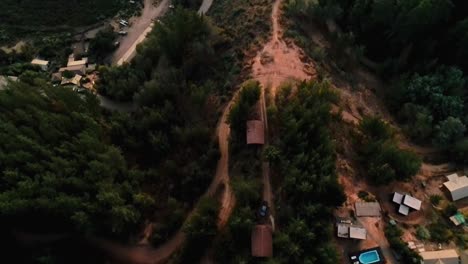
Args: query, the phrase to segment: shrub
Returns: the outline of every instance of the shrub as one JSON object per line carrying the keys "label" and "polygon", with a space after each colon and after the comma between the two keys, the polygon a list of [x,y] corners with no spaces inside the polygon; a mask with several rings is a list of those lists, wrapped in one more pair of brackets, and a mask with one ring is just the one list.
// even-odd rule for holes
{"label": "shrub", "polygon": [[422,226],[418,226],[417,230],[416,231],[416,237],[417,235],[418,239],[423,240],[428,240],[430,238],[430,234],[428,229]]}
{"label": "shrub", "polygon": [[434,145],[442,148],[446,148],[462,138],[466,130],[466,127],[460,119],[452,117],[448,117],[446,120],[442,121],[436,126],[435,131],[436,129],[435,135],[433,141]]}
{"label": "shrub", "polygon": [[436,206],[439,205],[439,204],[442,199],[443,198],[439,195],[431,195],[430,198],[430,202],[434,205]]}
{"label": "shrub", "polygon": [[396,252],[400,254],[402,258],[402,263],[412,264],[416,264],[420,263],[421,258],[418,253],[410,249],[406,243],[401,239],[402,234],[403,234],[402,230],[395,225],[388,225],[385,229],[385,235],[387,238],[392,249]]}
{"label": "shrub", "polygon": [[447,243],[453,238],[453,234],[447,227],[447,226],[442,223],[438,222],[435,222],[428,226],[428,227],[430,234],[430,240],[436,242],[443,243]]}

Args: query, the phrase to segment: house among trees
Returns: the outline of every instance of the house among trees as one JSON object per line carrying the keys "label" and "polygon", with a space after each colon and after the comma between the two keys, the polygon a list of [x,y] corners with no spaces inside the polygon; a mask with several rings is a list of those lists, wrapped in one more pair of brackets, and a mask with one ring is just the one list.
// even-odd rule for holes
{"label": "house among trees", "polygon": [[86,66],[84,65],[74,65],[76,66],[63,67],[59,69],[59,72],[62,73],[67,71],[72,73],[75,74],[83,76],[86,74]]}
{"label": "house among trees", "polygon": [[271,257],[273,253],[272,238],[272,228],[268,225],[257,225],[252,229],[251,240],[251,250],[252,256],[257,257]]}
{"label": "house among trees", "polygon": [[38,59],[33,59],[31,62],[32,65],[39,66],[43,71],[47,71],[49,66],[49,61]]}
{"label": "house among trees", "polygon": [[5,89],[9,81],[14,82],[18,81],[18,77],[12,76],[0,76],[0,90],[1,90]]}
{"label": "house among trees", "polygon": [[444,183],[445,188],[449,191],[450,194],[453,201],[455,201],[468,197],[468,177],[466,176],[460,176],[456,173],[447,176],[448,181]]}
{"label": "house among trees", "polygon": [[453,248],[448,250],[429,251],[421,252],[420,254],[422,258],[421,264],[460,264],[461,262],[460,258],[457,252]]}
{"label": "house among trees", "polygon": [[72,85],[79,86],[81,85],[81,81],[82,77],[81,75],[75,74],[75,76],[71,78],[68,78],[62,77],[61,85]]}
{"label": "house among trees", "polygon": [[251,121],[247,121],[247,132],[246,130],[247,136],[247,144],[250,145],[262,145],[265,143],[264,128],[264,124],[262,121],[258,120],[249,120]]}
{"label": "house among trees", "polygon": [[412,209],[417,211],[421,209],[422,201],[411,196],[406,194],[401,194],[395,191],[392,201],[395,203],[399,205],[398,212],[403,215],[407,216],[409,213],[411,208]]}

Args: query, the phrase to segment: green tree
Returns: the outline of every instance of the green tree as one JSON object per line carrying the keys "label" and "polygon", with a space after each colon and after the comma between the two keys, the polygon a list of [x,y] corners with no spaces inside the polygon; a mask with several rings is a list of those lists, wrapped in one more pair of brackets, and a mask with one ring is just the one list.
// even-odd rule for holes
{"label": "green tree", "polygon": [[117,35],[113,28],[109,26],[104,29],[100,30],[96,35],[96,37],[91,40],[89,46],[90,51],[92,57],[95,57],[98,62],[102,62],[112,51],[116,49],[115,42]]}
{"label": "green tree", "polygon": [[242,87],[237,99],[235,103],[232,107],[229,113],[228,118],[228,122],[230,126],[233,139],[237,142],[245,142],[246,128],[246,123],[252,115],[252,108],[258,101],[260,97],[261,92],[260,85],[257,81],[247,81]]}
{"label": "green tree", "polygon": [[446,120],[442,121],[435,127],[435,131],[434,144],[439,147],[445,148],[449,146],[459,140],[462,139],[464,134],[466,130],[466,127],[460,119],[451,117],[448,117]]}

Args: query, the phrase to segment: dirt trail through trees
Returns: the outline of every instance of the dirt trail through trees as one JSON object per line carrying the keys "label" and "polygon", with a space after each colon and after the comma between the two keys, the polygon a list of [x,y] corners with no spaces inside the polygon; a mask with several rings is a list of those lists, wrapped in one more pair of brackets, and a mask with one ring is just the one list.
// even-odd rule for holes
{"label": "dirt trail through trees", "polygon": [[[222,116],[218,125],[217,132],[221,156],[217,167],[216,174],[211,184],[204,195],[205,196],[213,197],[220,192],[221,196],[220,204],[221,204],[218,221],[218,228],[224,227],[228,220],[231,214],[235,204],[235,199],[229,183],[229,177],[228,170],[229,158],[228,143],[230,132],[229,125],[226,123],[228,114],[237,94],[235,94],[232,100],[225,108]],[[140,264],[157,264],[165,261],[182,246],[186,238],[184,233],[181,228],[171,239],[156,249],[148,245],[142,246],[125,246],[114,242],[101,239],[93,239],[92,243],[107,252],[113,259],[123,263]],[[186,221],[190,219],[196,209],[196,206],[189,215]]]}
{"label": "dirt trail through trees", "polygon": [[[301,59],[304,53],[294,44],[285,42],[282,37],[282,29],[279,23],[279,19],[281,15],[280,8],[282,0],[276,0],[273,7],[272,14],[272,37],[270,40],[257,55],[253,60],[252,69],[252,77],[261,83],[262,87],[261,105],[262,111],[262,118],[265,124],[266,137],[268,140],[268,122],[266,113],[265,92],[265,88],[271,88],[272,99],[275,97],[278,87],[287,82],[296,81],[302,81],[308,79],[315,74],[314,67],[304,63]],[[265,161],[262,165],[262,179],[264,188],[263,193],[263,199],[268,202],[271,208],[274,209],[273,202],[273,194],[271,189],[269,164]],[[269,141],[266,141],[266,147]]]}
{"label": "dirt trail through trees", "polygon": [[296,80],[302,81],[310,78],[310,76],[315,74],[314,66],[302,62],[303,52],[294,44],[285,42],[282,37],[282,31],[280,23],[279,25],[280,12],[280,8],[282,0],[276,0],[273,7],[272,18],[272,38],[264,47],[254,59],[252,70],[252,76],[261,83],[264,88],[269,87],[271,88],[272,96],[276,95],[277,88],[287,81]]}

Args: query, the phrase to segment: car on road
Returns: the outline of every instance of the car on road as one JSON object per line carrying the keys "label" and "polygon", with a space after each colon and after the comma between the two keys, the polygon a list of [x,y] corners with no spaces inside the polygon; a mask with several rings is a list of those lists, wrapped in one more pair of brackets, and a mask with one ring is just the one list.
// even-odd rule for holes
{"label": "car on road", "polygon": [[126,31],[119,31],[118,34],[122,36],[124,36],[128,34],[128,32]]}
{"label": "car on road", "polygon": [[115,42],[114,43],[114,47],[117,47],[121,44],[119,43],[121,42],[117,41]]}
{"label": "car on road", "polygon": [[258,211],[260,217],[267,217],[269,214],[269,207],[267,202],[265,201],[263,201],[259,209],[259,213]]}

